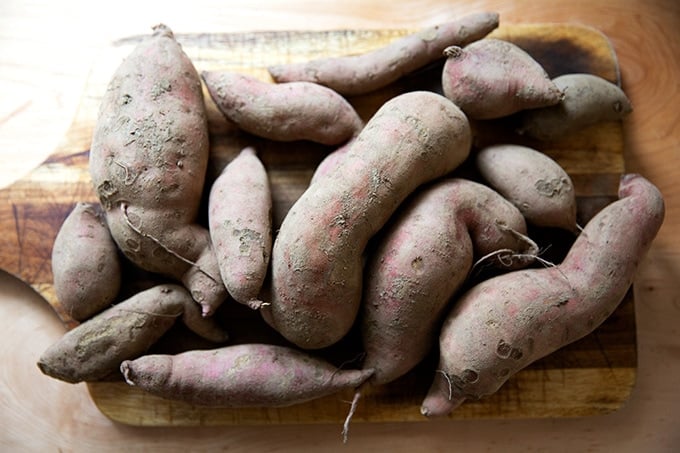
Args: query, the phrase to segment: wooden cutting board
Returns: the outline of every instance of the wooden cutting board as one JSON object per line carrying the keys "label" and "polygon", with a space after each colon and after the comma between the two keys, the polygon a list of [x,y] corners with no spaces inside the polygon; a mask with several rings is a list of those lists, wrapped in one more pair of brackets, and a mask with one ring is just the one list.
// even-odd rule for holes
{"label": "wooden cutting board", "polygon": [[[68,328],[75,325],[56,300],[52,286],[51,247],[59,227],[77,201],[96,201],[87,169],[90,142],[99,102],[114,69],[142,37],[135,36],[116,41],[93,67],[75,119],[58,149],[32,173],[0,192],[0,267],[29,284],[52,306]],[[636,347],[634,303],[631,290],[622,304],[596,332],[537,362],[510,379],[498,393],[482,400],[466,402],[450,418],[508,418],[585,416],[606,413],[617,409],[628,399],[636,377]],[[348,31],[316,32],[264,32],[240,34],[176,34],[199,71],[223,69],[248,73],[269,81],[266,66],[275,63],[369,51],[413,30]],[[341,423],[348,411],[351,392],[288,408],[228,409],[203,408],[152,397],[119,381],[87,384],[95,404],[111,419],[129,424],[146,426],[293,423]],[[601,207],[615,199],[620,174],[624,171],[623,132],[621,123],[603,123],[555,143],[530,142],[514,134],[511,120],[475,123],[477,146],[509,140],[538,148],[558,161],[574,179],[579,203],[579,221],[582,225]],[[223,119],[206,94],[210,120],[212,156],[208,179],[209,183],[245,144],[255,144],[269,172],[274,193],[274,221],[277,226],[296,198],[304,191],[316,165],[331,149],[307,143],[279,144],[243,134]],[[500,27],[493,36],[513,41],[536,58],[552,77],[569,72],[589,72],[620,84],[616,55],[608,40],[596,30],[569,24],[517,24]],[[418,368],[394,383],[365,392],[352,421],[424,421],[419,412],[420,403],[432,378],[436,358],[430,356]],[[386,100],[403,90],[424,89],[439,90],[440,64],[435,64],[377,92],[350,99],[365,120]],[[256,314],[238,307],[228,307],[220,315],[234,342],[261,341],[281,342],[274,332],[268,331]],[[556,231],[534,231],[536,240],[546,249],[544,257],[558,262],[574,238]],[[156,350],[173,352],[189,347],[205,347],[178,327],[162,340]],[[356,359],[357,345],[351,334],[347,341],[320,353],[340,363]],[[464,165],[460,173],[472,177]]]}

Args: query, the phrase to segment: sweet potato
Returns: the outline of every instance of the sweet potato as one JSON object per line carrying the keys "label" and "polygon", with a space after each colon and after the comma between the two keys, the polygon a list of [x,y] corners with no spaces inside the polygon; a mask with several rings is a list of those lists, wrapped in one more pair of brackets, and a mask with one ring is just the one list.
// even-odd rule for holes
{"label": "sweet potato", "polygon": [[662,224],[664,213],[663,197],[656,187],[639,175],[624,175],[621,180],[618,200],[605,207],[588,222],[562,262],[556,266],[539,269],[520,270],[486,280],[472,288],[458,300],[444,322],[440,337],[440,360],[434,381],[421,407],[421,412],[428,416],[445,416],[467,399],[477,399],[494,393],[514,374],[536,360],[590,333],[609,317],[622,300],[632,283],[636,269]]}
{"label": "sweet potato", "polygon": [[377,247],[371,253],[366,264],[364,294],[360,315],[362,340],[365,352],[364,367],[375,370],[370,382],[378,386],[393,381],[409,371],[423,359],[436,343],[439,323],[449,301],[462,285],[473,265],[473,260],[498,251],[505,258],[495,262],[503,267],[516,268],[530,263],[539,249],[526,235],[526,222],[518,209],[496,192],[482,184],[458,178],[442,180],[421,189],[405,203],[376,239]]}
{"label": "sweet potato", "polygon": [[252,308],[259,308],[261,302],[258,297],[267,273],[272,244],[272,197],[267,172],[253,148],[249,147],[242,150],[240,154],[226,166],[211,187],[208,204],[209,229],[223,281],[233,299]]}
{"label": "sweet potato", "polygon": [[150,355],[121,363],[121,370],[128,383],[152,394],[168,399],[175,399],[202,406],[235,407],[284,407],[305,402],[358,386],[372,374],[372,370],[341,370],[326,362],[307,353],[288,347],[263,344],[242,344],[211,350],[194,350],[174,355]]}
{"label": "sweet potato", "polygon": [[59,303],[74,321],[82,321],[101,311],[115,301],[121,285],[121,264],[117,247],[110,234],[105,222],[104,215],[99,206],[93,203],[77,203],[62,224],[54,241],[52,252],[52,268],[55,292]]}
{"label": "sweet potato", "polygon": [[309,140],[327,145],[338,145],[357,135],[363,126],[363,121],[348,101],[330,88],[310,82],[268,83],[248,75],[231,72],[203,71],[202,76],[212,98],[225,117],[243,130],[258,136],[279,141]]}
{"label": "sweet potato", "polygon": [[152,36],[142,41],[121,64],[114,74],[103,97],[92,138],[89,167],[96,193],[106,212],[106,219],[113,238],[126,257],[143,269],[170,276],[184,283],[208,316],[228,295],[219,275],[219,269],[211,248],[208,230],[196,224],[207,167],[209,148],[207,120],[200,79],[193,65],[174,38],[172,31],[164,25],[156,26]]}
{"label": "sweet potato", "polygon": [[401,38],[373,51],[357,55],[324,58],[305,62],[269,66],[269,71],[274,80],[278,82],[307,81],[327,86],[345,96],[351,96],[368,93],[383,87],[405,75],[441,58],[444,48],[453,45],[463,45],[484,37],[498,27],[499,17],[497,13],[486,12],[472,14]]}
{"label": "sweet potato", "polygon": [[464,47],[456,46],[447,47],[444,51],[447,57],[442,74],[442,86],[444,95],[455,103],[472,119],[491,119],[503,117],[524,110],[557,104],[563,95],[550,79],[543,67],[531,56],[517,45],[505,40],[486,38],[472,43]]}
{"label": "sweet potato", "polygon": [[518,132],[532,138],[545,141],[557,140],[591,126],[602,122],[623,120],[632,110],[632,106],[624,91],[616,84],[596,75],[579,73],[562,75],[552,80],[564,94],[562,101],[556,105],[532,111],[523,112],[521,116],[521,123]]}
{"label": "sweet potato", "polygon": [[290,341],[305,349],[323,348],[340,340],[349,330],[357,315],[362,289],[362,255],[368,241],[386,222],[402,201],[420,185],[450,172],[468,156],[471,144],[471,133],[467,118],[455,105],[442,96],[431,92],[414,91],[392,98],[379,109],[352,144],[341,164],[333,173],[311,185],[293,205],[283,221],[273,247],[272,258],[272,304],[260,310],[266,321]]}
{"label": "sweet potato", "polygon": [[476,167],[486,182],[515,205],[529,222],[537,226],[562,228],[574,232],[578,231],[576,218],[577,210],[575,191],[571,178],[557,162],[545,154],[529,147],[512,144],[502,144],[485,147],[477,153],[475,159]]}
{"label": "sweet potato", "polygon": [[215,323],[214,318],[205,318],[201,316],[200,307],[195,303],[186,289],[179,285],[162,284],[141,292],[94,316],[68,332],[42,354],[37,365],[43,373],[57,379],[72,383],[99,380],[118,370],[123,360],[135,358],[146,352],[180,317],[186,326],[200,336],[215,342],[224,342],[227,338],[225,332]]}

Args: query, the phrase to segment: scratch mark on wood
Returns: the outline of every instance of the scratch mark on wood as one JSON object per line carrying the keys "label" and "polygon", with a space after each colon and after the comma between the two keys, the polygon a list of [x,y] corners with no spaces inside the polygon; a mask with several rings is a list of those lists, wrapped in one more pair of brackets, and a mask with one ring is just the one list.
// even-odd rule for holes
{"label": "scratch mark on wood", "polygon": [[12,203],[12,210],[14,221],[16,238],[16,242],[18,246],[18,272],[20,273],[23,263],[23,242],[21,232],[21,228],[19,224],[19,219],[17,205],[14,203]]}
{"label": "scratch mark on wood", "polygon": [[52,155],[47,158],[44,163],[47,164],[61,163],[66,164],[73,164],[77,161],[83,160],[87,162],[89,158],[90,149],[86,149],[78,152],[71,153],[67,155]]}
{"label": "scratch mark on wood", "polygon": [[29,100],[24,103],[15,109],[3,118],[0,118],[0,126],[4,125],[6,123],[16,116],[17,116],[27,109],[32,104],[32,100]]}
{"label": "scratch mark on wood", "polygon": [[593,331],[593,336],[599,350],[606,364],[607,370],[608,368],[611,372],[613,369],[613,365],[607,354],[607,350],[602,344],[597,331],[595,331],[594,333]]}

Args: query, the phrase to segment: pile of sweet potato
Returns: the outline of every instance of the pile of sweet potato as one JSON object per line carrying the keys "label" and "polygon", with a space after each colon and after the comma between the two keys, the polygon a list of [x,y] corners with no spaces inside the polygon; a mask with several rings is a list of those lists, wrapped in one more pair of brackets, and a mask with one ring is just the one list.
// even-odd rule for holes
{"label": "pile of sweet potato", "polygon": [[[99,203],[75,205],[55,240],[52,258],[54,285],[59,302],[79,324],[43,353],[38,365],[45,374],[69,382],[121,379],[154,394],[199,405],[276,407],[301,403],[346,389],[361,390],[395,381],[416,367],[428,354],[439,353],[439,364],[429,370],[432,383],[419,411],[426,416],[446,415],[465,400],[490,396],[520,369],[595,330],[621,302],[640,262],[663,221],[664,205],[660,192],[641,175],[622,175],[618,200],[604,207],[584,225],[578,225],[576,196],[570,176],[550,157],[517,141],[480,147],[478,123],[512,116],[518,136],[550,141],[600,122],[621,120],[632,108],[619,86],[591,74],[569,74],[552,80],[534,58],[514,44],[486,36],[498,26],[498,14],[481,12],[410,35],[367,54],[270,67],[273,83],[235,72],[197,71],[167,26],[160,25],[121,63],[104,94],[91,145],[90,172]],[[254,145],[247,146],[212,179],[207,177],[211,147],[206,102],[212,101],[229,122],[251,135],[275,141],[314,141],[331,150],[277,229],[272,220],[272,192],[267,168]],[[351,102],[353,96],[377,90],[436,61],[442,62],[441,92],[417,88],[390,97],[370,118],[362,118]],[[560,263],[544,259],[531,232],[541,228],[561,230],[575,239]],[[224,314],[235,307],[256,314],[265,333],[230,341],[226,332],[240,328]],[[178,317],[193,337],[188,346],[172,343]],[[342,349],[353,336],[361,354],[350,358]]]}

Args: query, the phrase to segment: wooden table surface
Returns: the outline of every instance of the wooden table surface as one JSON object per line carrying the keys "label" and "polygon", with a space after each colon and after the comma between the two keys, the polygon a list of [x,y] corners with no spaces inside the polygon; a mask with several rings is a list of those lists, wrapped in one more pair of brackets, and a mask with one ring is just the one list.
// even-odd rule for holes
{"label": "wooden table surface", "polygon": [[411,452],[420,447],[430,451],[680,451],[680,289],[680,237],[679,186],[680,166],[674,161],[680,148],[680,5],[677,1],[600,0],[528,1],[457,1],[434,0],[390,2],[381,0],[309,1],[238,1],[146,2],[123,0],[107,3],[65,0],[59,2],[2,0],[0,10],[0,187],[7,186],[39,164],[58,146],[74,116],[88,75],[98,54],[117,38],[144,33],[160,21],[180,32],[234,32],[283,29],[411,28],[435,24],[466,13],[484,10],[498,11],[503,23],[540,22],[571,22],[594,26],[610,37],[619,58],[624,88],[636,108],[625,123],[627,171],[642,173],[659,187],[667,199],[667,218],[635,281],[638,352],[638,380],[629,402],[621,410],[605,416],[566,419],[429,421],[415,423],[352,424],[349,445],[341,445],[339,425],[187,428],[141,428],[117,425],[102,415],[93,404],[84,384],[72,385],[44,377],[34,364],[43,350],[65,332],[62,325],[46,302],[13,277],[0,272],[0,451],[80,451],[159,450],[298,451],[303,447],[317,451],[386,449]]}

